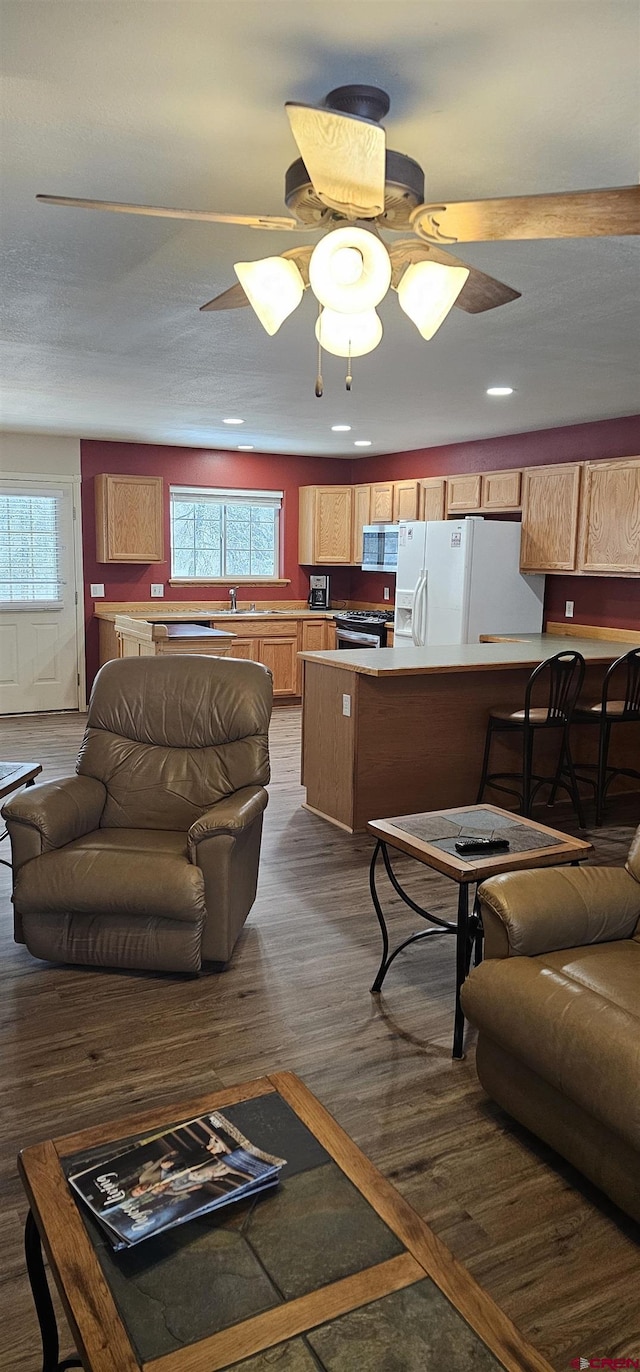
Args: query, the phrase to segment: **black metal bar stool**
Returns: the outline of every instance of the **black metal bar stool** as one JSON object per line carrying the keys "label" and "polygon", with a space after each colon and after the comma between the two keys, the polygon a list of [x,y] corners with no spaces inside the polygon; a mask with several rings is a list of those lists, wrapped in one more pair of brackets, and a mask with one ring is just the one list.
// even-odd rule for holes
{"label": "black metal bar stool", "polygon": [[[490,711],[487,729],[481,779],[476,802],[481,803],[487,785],[519,798],[521,814],[529,818],[534,799],[541,786],[548,784],[553,787],[550,804],[555,797],[556,789],[560,787],[569,792],[581,827],[586,827],[570,747],[569,730],[574,710],[584,678],[585,663],[581,653],[565,650],[545,660],[532,673],[527,683],[523,708]],[[495,732],[522,732],[522,771],[511,773],[488,773],[491,745]],[[559,758],[555,776],[541,776],[533,773],[533,746],[536,732],[550,729],[562,730]],[[508,779],[521,780],[521,790],[498,783]],[[533,694],[547,699],[544,705],[533,705]]]}
{"label": "black metal bar stool", "polygon": [[[573,717],[576,723],[591,723],[599,726],[598,760],[596,764],[579,764],[579,778],[594,786],[596,811],[595,824],[601,826],[608,787],[617,775],[640,779],[640,768],[609,766],[608,757],[611,730],[614,725],[631,722],[640,723],[640,647],[631,650],[616,660],[605,673],[600,701],[576,705]],[[595,777],[582,774],[582,768],[595,770]]]}

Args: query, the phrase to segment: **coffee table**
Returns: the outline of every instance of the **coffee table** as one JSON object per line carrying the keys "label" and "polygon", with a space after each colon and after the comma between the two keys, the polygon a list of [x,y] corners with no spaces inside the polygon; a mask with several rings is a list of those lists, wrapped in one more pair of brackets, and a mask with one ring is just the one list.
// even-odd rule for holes
{"label": "coffee table", "polygon": [[[537,822],[491,805],[473,805],[444,810],[369,821],[367,828],[377,840],[370,867],[370,889],[383,940],[382,957],[371,991],[379,994],[389,968],[399,954],[411,944],[439,934],[454,934],[456,938],[456,985],[454,1031],[452,1057],[463,1057],[464,1018],[460,1002],[460,990],[475,951],[475,961],[480,962],[482,954],[482,928],[476,901],[471,916],[469,910],[469,887],[497,874],[509,871],[567,864],[576,865],[594,850],[592,843],[571,837]],[[422,908],[403,889],[393,869],[389,855],[389,848],[399,850],[457,882],[459,887],[457,922],[448,921]],[[389,952],[389,934],[376,883],[377,865],[380,855],[392,887],[403,903],[432,926],[412,934]],[[455,850],[455,840],[474,836],[504,838],[510,842],[509,851],[493,853],[486,857],[473,855],[463,858]]]}
{"label": "coffee table", "polygon": [[[23,786],[33,786],[37,775],[41,773],[42,765],[33,763],[19,763],[7,761],[0,761],[0,800],[4,798]],[[12,863],[0,857],[0,863],[8,867],[12,867]],[[8,836],[6,827],[0,834],[0,842]]]}
{"label": "coffee table", "polygon": [[[549,1366],[293,1073],[282,1072],[192,1101],[175,1104],[27,1148],[20,1154],[19,1167],[30,1205],[26,1237],[27,1262],[43,1337],[45,1372],[72,1365],[93,1372],[213,1372],[234,1367],[243,1372],[373,1372],[383,1366],[390,1372],[467,1372],[472,1365],[476,1372],[552,1372]],[[276,1192],[188,1223],[125,1252],[115,1253],[74,1198],[64,1175],[87,1150],[103,1144],[106,1159],[116,1141],[173,1125],[180,1120],[219,1108],[259,1145],[288,1159]],[[82,1360],[59,1363],[58,1336],[42,1258],[42,1241]]]}

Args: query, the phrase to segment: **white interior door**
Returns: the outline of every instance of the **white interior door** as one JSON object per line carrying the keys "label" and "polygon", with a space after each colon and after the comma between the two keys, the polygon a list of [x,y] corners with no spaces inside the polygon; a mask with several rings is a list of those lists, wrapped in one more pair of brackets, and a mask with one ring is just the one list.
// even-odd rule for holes
{"label": "white interior door", "polygon": [[17,481],[0,481],[0,713],[21,713],[78,708],[79,698],[75,560],[73,525],[73,489],[71,483]]}

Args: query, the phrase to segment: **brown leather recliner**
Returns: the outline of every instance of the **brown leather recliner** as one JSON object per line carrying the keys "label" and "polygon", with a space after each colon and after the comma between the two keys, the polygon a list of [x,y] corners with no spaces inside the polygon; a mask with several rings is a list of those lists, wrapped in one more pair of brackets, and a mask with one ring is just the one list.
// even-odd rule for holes
{"label": "brown leather recliner", "polygon": [[505,874],[486,881],[479,890],[485,934],[485,961],[471,972],[461,991],[464,1013],[478,1027],[477,1072],[484,1089],[509,1113],[568,1159],[635,1219],[640,1221],[640,827],[634,838],[625,869],[597,867],[549,869]]}
{"label": "brown leather recliner", "polygon": [[269,776],[268,731],[272,702],[271,672],[258,663],[213,657],[188,656],[114,660],[102,667],[95,681],[75,776],[31,787],[6,804],[2,812],[11,837],[16,942],[23,942],[34,956],[53,961],[109,967],[197,973],[203,961],[226,964],[255,898],[262,827]]}

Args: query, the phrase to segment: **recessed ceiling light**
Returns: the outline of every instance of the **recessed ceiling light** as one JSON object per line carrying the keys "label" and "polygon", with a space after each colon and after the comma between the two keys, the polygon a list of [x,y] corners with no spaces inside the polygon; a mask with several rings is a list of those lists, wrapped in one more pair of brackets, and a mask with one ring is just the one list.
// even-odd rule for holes
{"label": "recessed ceiling light", "polygon": [[246,444],[244,445],[238,445],[238,451],[253,451],[255,446]]}
{"label": "recessed ceiling light", "polygon": [[337,424],[332,426],[331,427],[333,432],[344,432],[351,431],[351,426],[344,424]]}
{"label": "recessed ceiling light", "polygon": [[508,386],[495,386],[486,389],[486,394],[490,396],[504,397],[513,394],[513,388]]}
{"label": "recessed ceiling light", "polygon": [[230,417],[222,419],[225,425],[240,425],[244,423],[244,420],[240,418]]}
{"label": "recessed ceiling light", "polygon": [[372,445],[372,440],[354,440],[354,446],[363,447],[367,447]]}

